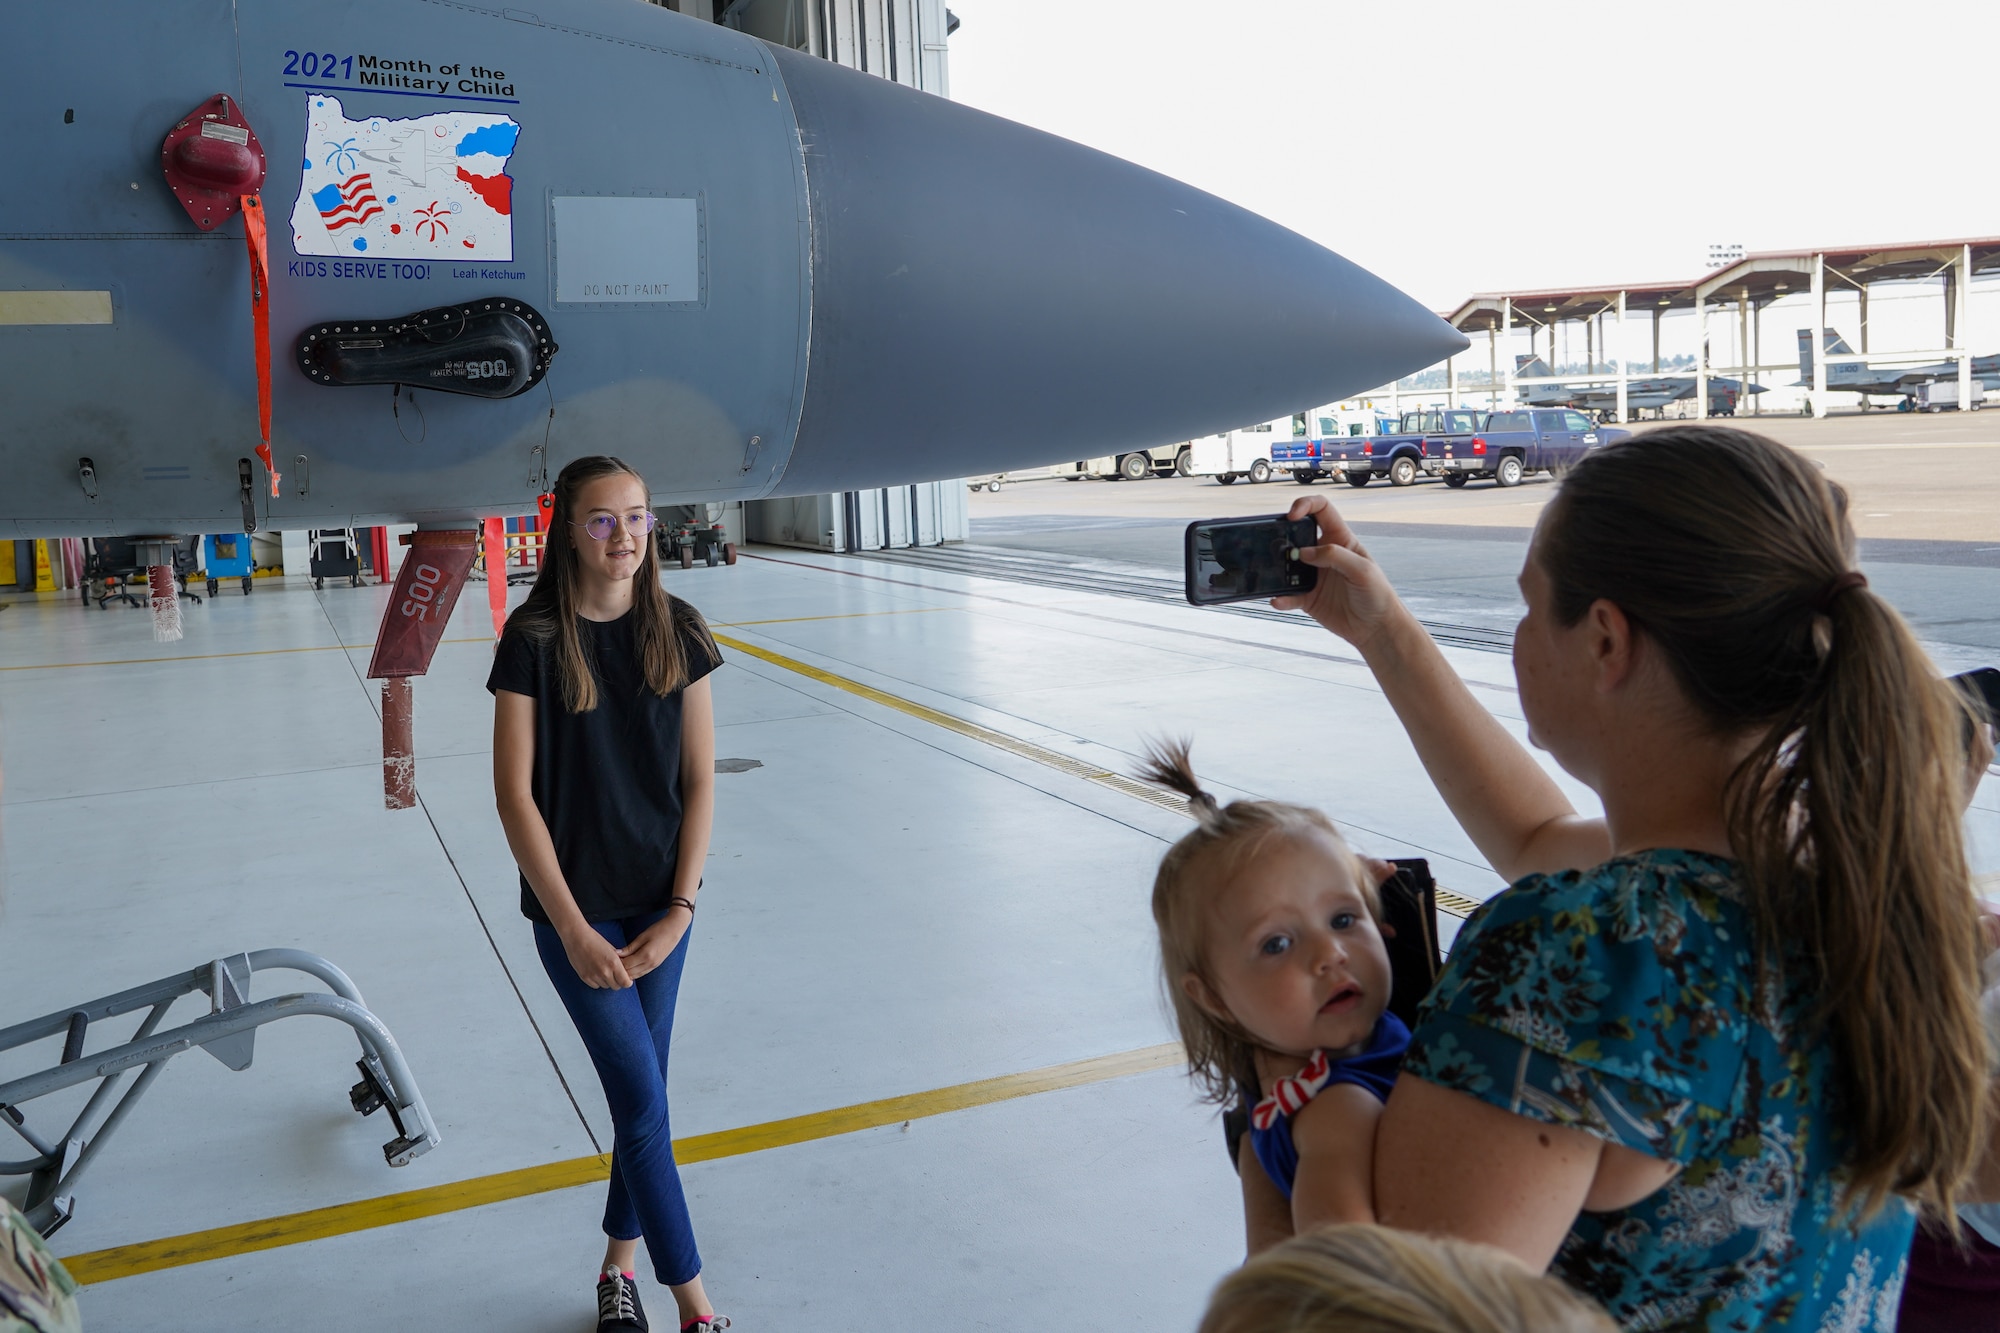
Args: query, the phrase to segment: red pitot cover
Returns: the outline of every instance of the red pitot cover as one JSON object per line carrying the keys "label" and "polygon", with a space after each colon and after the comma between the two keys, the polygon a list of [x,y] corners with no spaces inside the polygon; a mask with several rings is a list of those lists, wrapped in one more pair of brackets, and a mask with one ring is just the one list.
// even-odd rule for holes
{"label": "red pitot cover", "polygon": [[403,562],[388,605],[368,671],[368,678],[382,679],[425,674],[475,558],[480,533],[477,529],[442,531],[419,531],[410,535],[411,549]]}

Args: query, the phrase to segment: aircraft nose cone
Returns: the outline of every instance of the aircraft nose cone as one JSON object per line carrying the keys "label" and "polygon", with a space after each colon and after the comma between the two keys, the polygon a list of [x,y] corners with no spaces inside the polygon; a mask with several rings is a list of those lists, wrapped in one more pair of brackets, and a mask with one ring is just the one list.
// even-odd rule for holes
{"label": "aircraft nose cone", "polygon": [[1335,401],[1433,363],[1466,345],[1466,338],[1397,289],[1295,232],[1183,183],[1058,137],[804,55],[774,52],[801,130],[812,216],[812,312],[806,392],[796,446],[776,493],[799,494],[1007,470],[1175,442]]}

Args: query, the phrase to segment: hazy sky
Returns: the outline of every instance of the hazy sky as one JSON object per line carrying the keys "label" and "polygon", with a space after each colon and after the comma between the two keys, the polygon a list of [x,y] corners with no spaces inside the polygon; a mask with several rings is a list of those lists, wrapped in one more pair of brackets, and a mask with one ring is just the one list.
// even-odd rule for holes
{"label": "hazy sky", "polygon": [[1674,4],[1347,3],[1343,0],[950,0],[964,24],[950,43],[953,98],[1116,154],[1216,193],[1316,239],[1442,310],[1474,291],[1694,275],[1710,242],[1742,241],[1751,250],[2000,234],[2000,178],[1992,149],[1994,67],[2000,52],[1987,5],[1942,0],[1916,5],[1687,0]]}

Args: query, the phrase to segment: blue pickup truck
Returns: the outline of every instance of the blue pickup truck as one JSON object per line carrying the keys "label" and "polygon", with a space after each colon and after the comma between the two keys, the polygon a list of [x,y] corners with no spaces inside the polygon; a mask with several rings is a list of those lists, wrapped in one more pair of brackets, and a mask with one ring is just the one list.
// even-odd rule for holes
{"label": "blue pickup truck", "polygon": [[1486,413],[1476,430],[1437,433],[1426,437],[1420,467],[1425,472],[1442,478],[1448,487],[1459,488],[1476,478],[1491,478],[1501,487],[1516,486],[1527,476],[1539,471],[1559,472],[1581,459],[1589,450],[1631,436],[1630,430],[1597,425],[1574,409],[1533,409]]}
{"label": "blue pickup truck", "polygon": [[1329,435],[1319,438],[1300,438],[1274,446],[1271,461],[1274,470],[1288,471],[1303,485],[1331,476],[1343,477],[1351,486],[1364,486],[1376,477],[1385,476],[1396,486],[1413,485],[1424,468],[1425,438],[1447,432],[1471,434],[1482,426],[1485,413],[1456,409],[1428,409],[1408,411],[1382,432],[1360,436]]}

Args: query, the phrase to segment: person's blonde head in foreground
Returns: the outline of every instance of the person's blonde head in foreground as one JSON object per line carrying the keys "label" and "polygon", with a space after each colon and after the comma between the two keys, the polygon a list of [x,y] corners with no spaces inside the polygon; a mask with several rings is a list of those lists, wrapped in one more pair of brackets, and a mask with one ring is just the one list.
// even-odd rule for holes
{"label": "person's blonde head in foreground", "polygon": [[1313,1230],[1258,1254],[1217,1286],[1198,1333],[1616,1333],[1616,1327],[1601,1309],[1554,1278],[1535,1275],[1499,1250],[1481,1245],[1360,1224],[1337,1224]]}

